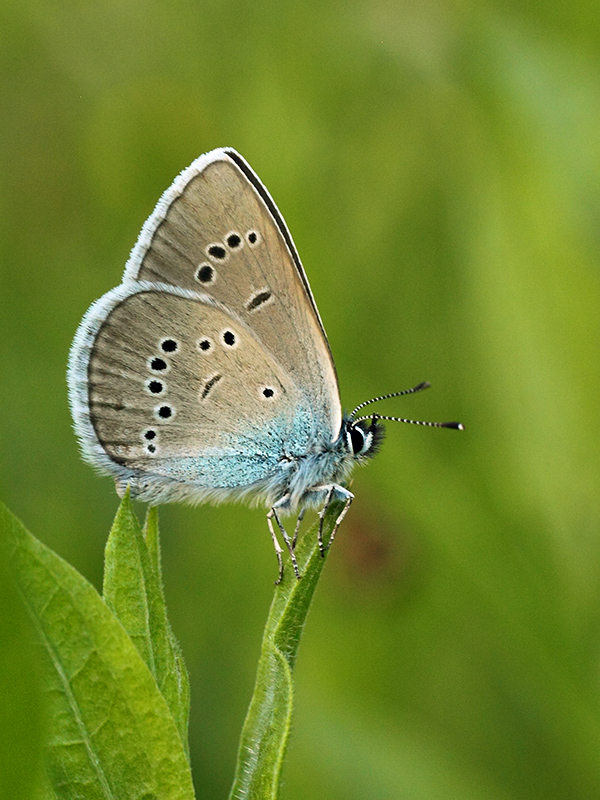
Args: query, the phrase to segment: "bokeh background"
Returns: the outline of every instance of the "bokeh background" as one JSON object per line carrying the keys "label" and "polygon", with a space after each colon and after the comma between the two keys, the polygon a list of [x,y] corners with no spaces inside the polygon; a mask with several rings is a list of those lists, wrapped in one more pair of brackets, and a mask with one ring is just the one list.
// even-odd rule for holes
{"label": "bokeh background", "polygon": [[[134,0],[3,1],[0,25],[0,215],[2,392],[1,497],[34,533],[100,587],[103,547],[118,502],[110,480],[97,477],[79,458],[67,407],[65,369],[72,335],[89,304],[117,283],[140,227],[173,177],[201,153],[223,144],[237,148],[261,176],[284,214],[301,253],[336,358],[344,406],[429,379],[434,388],[418,396],[382,403],[380,413],[465,422],[465,434],[390,424],[382,453],[353,480],[356,499],[326,566],[297,664],[297,709],[281,797],[357,800],[588,799],[600,796],[600,528],[599,521],[600,273],[600,5],[588,2],[345,0],[214,2]],[[192,684],[191,751],[198,798],[227,797],[276,569],[263,511],[234,506],[162,509],[164,574],[172,623],[188,662]],[[35,715],[19,713],[18,703],[0,713],[9,745],[34,742]],[[37,697],[23,666],[9,691],[31,703]],[[21,639],[5,624],[5,657]]]}

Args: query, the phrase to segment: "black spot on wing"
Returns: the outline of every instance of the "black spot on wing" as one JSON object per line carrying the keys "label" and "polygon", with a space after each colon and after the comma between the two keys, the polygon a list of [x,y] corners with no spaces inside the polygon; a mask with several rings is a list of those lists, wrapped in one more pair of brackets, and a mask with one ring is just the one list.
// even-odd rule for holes
{"label": "black spot on wing", "polygon": [[246,305],[247,311],[254,311],[262,305],[270,300],[272,296],[271,292],[267,290],[258,293],[249,299]]}
{"label": "black spot on wing", "polygon": [[201,400],[204,400],[208,395],[211,390],[215,385],[222,377],[221,375],[217,374],[207,381],[202,391],[201,396]]}

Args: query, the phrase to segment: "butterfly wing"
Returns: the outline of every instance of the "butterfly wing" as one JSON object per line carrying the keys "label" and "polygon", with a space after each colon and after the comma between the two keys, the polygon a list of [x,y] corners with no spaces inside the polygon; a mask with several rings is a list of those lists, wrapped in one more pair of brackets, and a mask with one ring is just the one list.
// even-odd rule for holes
{"label": "butterfly wing", "polygon": [[207,295],[157,283],[130,282],[108,293],[88,311],[77,336],[72,364],[88,364],[84,372],[73,367],[70,379],[74,416],[85,454],[92,463],[115,476],[123,487],[129,482],[136,497],[151,502],[221,498],[253,491],[271,498],[280,495],[279,481],[284,480],[280,464],[289,456],[306,451],[315,434],[310,407],[296,383],[264,347],[244,321]]}
{"label": "butterfly wing", "polygon": [[306,277],[288,229],[269,193],[243,158],[232,149],[218,149],[201,157],[180,175],[164,194],[144,226],[126,267],[125,280],[157,281],[208,294],[229,309],[247,325],[308,400],[321,430],[331,440],[338,437],[342,416],[336,372],[327,339]]}

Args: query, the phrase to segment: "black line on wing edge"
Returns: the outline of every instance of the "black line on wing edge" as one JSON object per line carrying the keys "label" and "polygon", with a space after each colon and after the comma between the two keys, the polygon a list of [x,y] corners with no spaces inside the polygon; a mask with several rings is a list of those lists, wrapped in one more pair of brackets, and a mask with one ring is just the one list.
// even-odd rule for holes
{"label": "black line on wing edge", "polygon": [[236,153],[227,149],[226,153],[245,175],[249,180],[269,210],[273,217],[287,245],[309,297],[314,305],[314,302],[310,288],[298,255],[286,225],[270,195],[257,176],[245,161]]}
{"label": "black line on wing edge", "polygon": [[226,155],[230,158],[249,180],[259,196],[264,202],[274,219],[288,248],[303,284],[312,307],[318,324],[321,329],[326,346],[330,356],[332,369],[337,380],[336,369],[327,336],[325,331],[305,273],[290,234],[282,217],[266,188],[244,159],[234,151],[225,150]]}
{"label": "black line on wing edge", "polygon": [[258,177],[244,160],[236,153],[227,149],[225,152],[246,176],[252,184],[263,201],[264,201],[272,215],[289,249],[301,277],[310,296],[310,289],[306,280],[302,266],[286,225],[281,216],[274,202],[261,182]]}

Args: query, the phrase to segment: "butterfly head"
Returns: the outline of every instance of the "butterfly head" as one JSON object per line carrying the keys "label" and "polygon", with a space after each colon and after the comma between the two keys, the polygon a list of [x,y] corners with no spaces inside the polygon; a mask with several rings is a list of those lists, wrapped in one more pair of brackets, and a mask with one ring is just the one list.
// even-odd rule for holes
{"label": "butterfly head", "polygon": [[346,419],[344,423],[343,440],[348,454],[359,460],[373,457],[379,450],[385,434],[384,426],[378,421],[376,415],[369,419],[363,419],[356,421],[350,417]]}
{"label": "butterfly head", "polygon": [[380,420],[396,421],[431,427],[442,427],[463,430],[464,426],[460,423],[454,422],[427,422],[376,414],[356,418],[357,412],[370,404],[391,398],[419,392],[431,386],[428,382],[424,382],[413,388],[377,397],[359,404],[345,420],[343,425],[342,434],[347,453],[357,459],[369,458],[377,453],[386,432]]}

